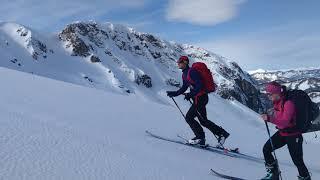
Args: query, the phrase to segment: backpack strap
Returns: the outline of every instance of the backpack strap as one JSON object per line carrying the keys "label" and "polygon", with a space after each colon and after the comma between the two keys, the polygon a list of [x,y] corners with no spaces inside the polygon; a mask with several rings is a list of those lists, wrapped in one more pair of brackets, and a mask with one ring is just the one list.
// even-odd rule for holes
{"label": "backpack strap", "polygon": [[281,86],[281,88],[282,94],[284,98],[281,105],[282,112],[284,108],[284,105],[289,98],[288,99],[289,91],[287,91],[286,86]]}
{"label": "backpack strap", "polygon": [[194,81],[191,79],[190,72],[192,68],[193,67],[190,67],[187,73],[187,77],[185,77],[185,80],[192,84],[194,84]]}
{"label": "backpack strap", "polygon": [[189,75],[191,67],[190,69],[189,67],[186,77],[183,72],[182,77],[182,79],[186,81],[188,81],[188,77],[191,75]]}

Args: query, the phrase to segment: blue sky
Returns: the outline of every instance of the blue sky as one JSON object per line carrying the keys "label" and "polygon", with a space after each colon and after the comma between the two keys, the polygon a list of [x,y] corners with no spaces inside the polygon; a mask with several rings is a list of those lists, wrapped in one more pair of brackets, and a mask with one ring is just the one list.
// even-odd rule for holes
{"label": "blue sky", "polygon": [[94,20],[98,22],[108,22],[125,24],[134,28],[138,31],[152,33],[162,38],[182,43],[194,44],[205,48],[239,63],[245,70],[266,69],[283,69],[307,67],[320,67],[320,10],[320,1],[314,0],[301,1],[297,0],[271,0],[267,1],[257,0],[79,0],[75,1],[57,0],[53,1],[37,0],[1,0],[0,15],[0,21],[7,21],[20,23],[44,32],[57,32],[61,30],[69,23],[75,21]]}

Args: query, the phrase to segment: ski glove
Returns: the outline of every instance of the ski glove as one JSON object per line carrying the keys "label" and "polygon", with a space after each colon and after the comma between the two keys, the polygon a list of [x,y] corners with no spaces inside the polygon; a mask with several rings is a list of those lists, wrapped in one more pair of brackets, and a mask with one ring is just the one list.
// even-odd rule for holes
{"label": "ski glove", "polygon": [[191,93],[187,93],[186,92],[185,97],[184,99],[188,101],[190,101],[190,100],[192,97]]}
{"label": "ski glove", "polygon": [[168,97],[172,98],[173,97],[177,96],[177,95],[176,91],[166,91]]}

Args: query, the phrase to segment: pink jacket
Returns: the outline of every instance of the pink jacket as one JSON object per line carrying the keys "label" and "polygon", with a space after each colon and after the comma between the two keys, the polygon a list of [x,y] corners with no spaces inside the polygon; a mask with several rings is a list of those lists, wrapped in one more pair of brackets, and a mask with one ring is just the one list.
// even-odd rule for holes
{"label": "pink jacket", "polygon": [[288,100],[285,102],[283,108],[282,105],[284,100],[283,96],[278,102],[273,102],[274,108],[274,115],[272,116],[268,116],[268,121],[276,125],[277,127],[280,131],[280,135],[285,136],[292,136],[301,134],[301,132],[289,132],[291,133],[285,132],[281,132],[281,129],[290,128],[295,126],[296,114],[296,108],[294,104],[291,100]]}

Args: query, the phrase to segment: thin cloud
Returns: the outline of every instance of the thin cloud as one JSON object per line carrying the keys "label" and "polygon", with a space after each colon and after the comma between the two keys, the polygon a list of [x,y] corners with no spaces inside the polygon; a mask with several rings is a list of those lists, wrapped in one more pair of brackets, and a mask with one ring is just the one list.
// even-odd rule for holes
{"label": "thin cloud", "polygon": [[246,1],[242,0],[222,0],[224,1],[218,0],[170,0],[169,5],[167,9],[167,16],[166,16],[168,20],[173,21],[185,22],[198,25],[215,25],[233,19],[237,14],[238,6]]}
{"label": "thin cloud", "polygon": [[[267,31],[244,34],[239,34],[235,36],[222,39],[198,43],[199,46],[209,49],[212,51],[239,63],[245,70],[253,70],[261,68],[264,69],[283,69],[303,67],[319,67],[320,53],[318,47],[320,47],[320,27],[315,25],[313,21],[308,23],[300,23],[271,28]],[[308,28],[308,32],[304,30]]]}
{"label": "thin cloud", "polygon": [[79,0],[75,1],[57,0],[53,1],[33,0],[6,0],[3,2],[1,2],[0,11],[2,21],[11,21],[21,23],[35,27],[41,28],[56,24],[64,20],[72,19],[83,20],[94,19],[98,17],[106,14],[110,11],[115,9],[126,8],[139,8],[144,6],[146,0],[107,0],[109,1],[101,0]]}

